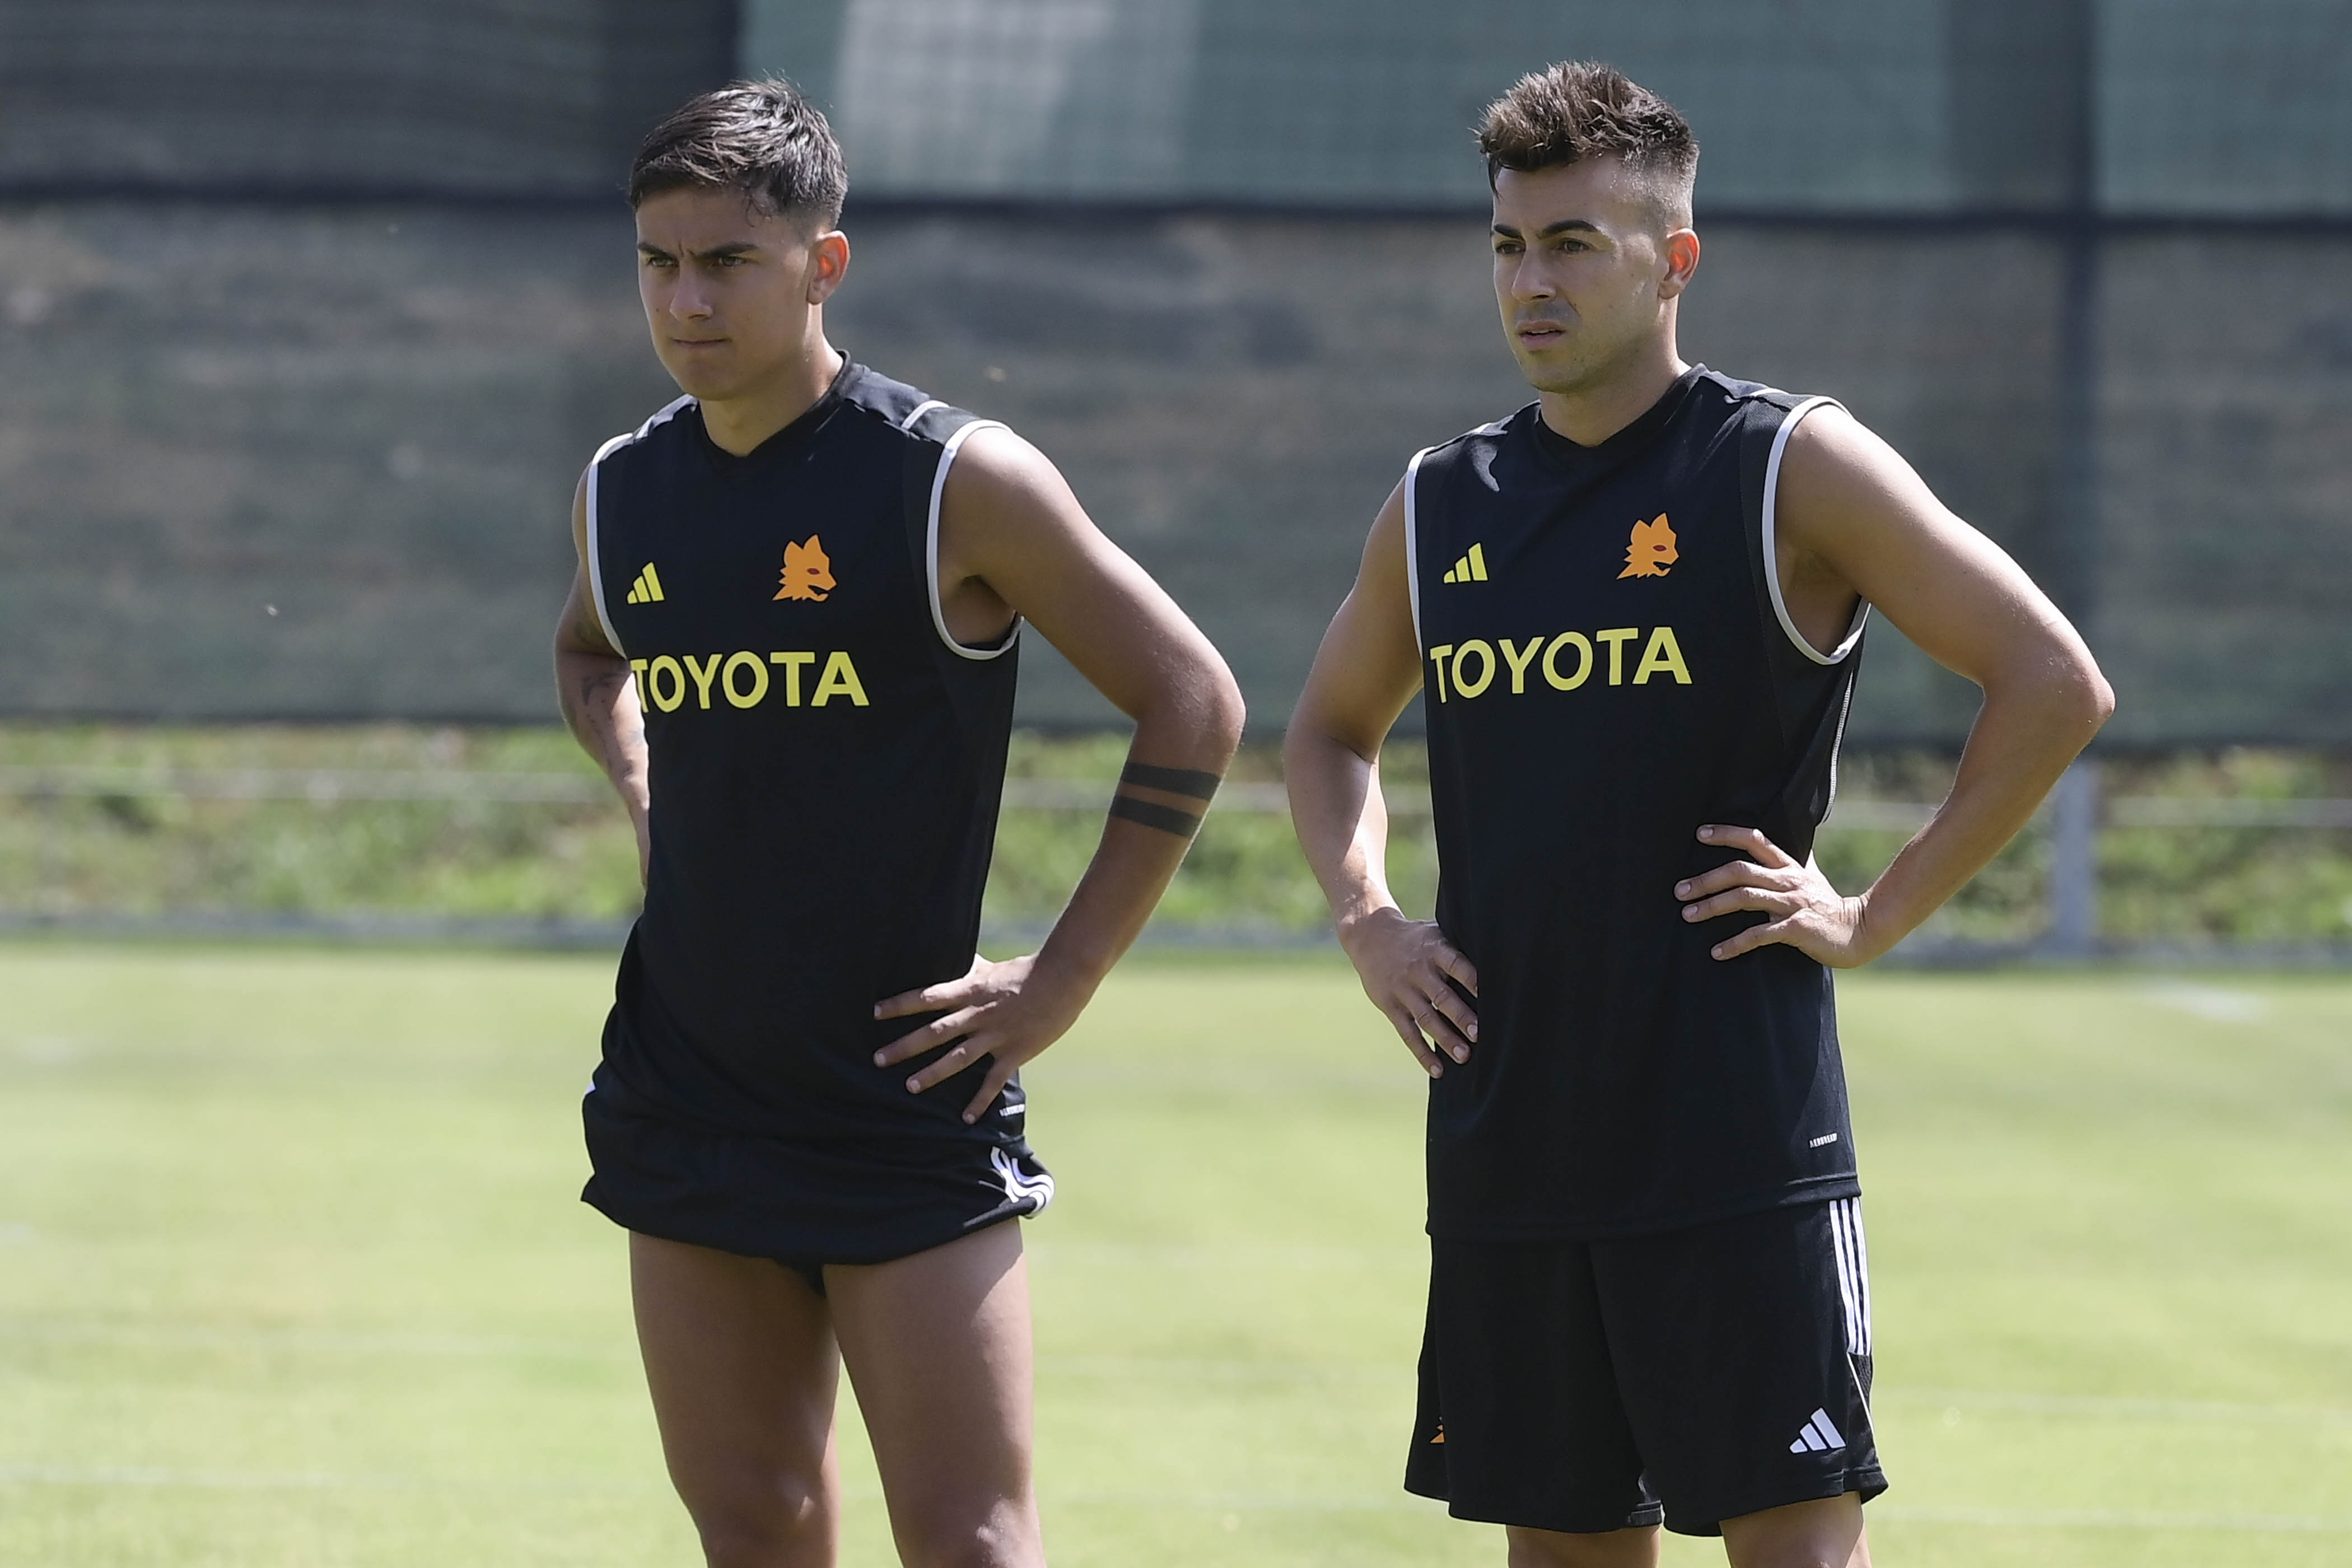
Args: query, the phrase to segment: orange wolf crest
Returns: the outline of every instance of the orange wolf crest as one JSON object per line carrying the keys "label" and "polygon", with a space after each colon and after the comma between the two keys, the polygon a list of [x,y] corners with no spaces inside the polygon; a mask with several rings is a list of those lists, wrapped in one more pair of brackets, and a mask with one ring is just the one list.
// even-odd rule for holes
{"label": "orange wolf crest", "polygon": [[1664,576],[1679,559],[1675,536],[1669,525],[1666,514],[1661,512],[1654,521],[1635,523],[1633,527],[1625,570],[1619,574],[1620,578]]}
{"label": "orange wolf crest", "polygon": [[822,549],[819,536],[813,534],[805,543],[786,542],[780,590],[772,596],[776,600],[824,601],[836,584],[830,569],[830,560]]}

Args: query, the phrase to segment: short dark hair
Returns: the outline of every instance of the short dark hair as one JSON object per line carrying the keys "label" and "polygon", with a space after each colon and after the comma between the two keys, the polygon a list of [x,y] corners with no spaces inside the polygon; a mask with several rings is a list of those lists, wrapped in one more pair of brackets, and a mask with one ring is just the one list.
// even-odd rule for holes
{"label": "short dark hair", "polygon": [[678,188],[737,189],[754,212],[803,217],[821,232],[837,225],[848,186],[841,151],[824,117],[787,80],[739,81],[699,95],[669,114],[644,140],[630,169],[626,195],[633,209],[653,195]]}
{"label": "short dark hair", "polygon": [[1658,185],[1673,211],[1685,214],[1700,148],[1687,122],[1667,101],[1606,64],[1570,60],[1523,77],[1487,109],[1477,130],[1477,143],[1486,162],[1491,187],[1505,169],[1524,173],[1598,157],[1615,157]]}

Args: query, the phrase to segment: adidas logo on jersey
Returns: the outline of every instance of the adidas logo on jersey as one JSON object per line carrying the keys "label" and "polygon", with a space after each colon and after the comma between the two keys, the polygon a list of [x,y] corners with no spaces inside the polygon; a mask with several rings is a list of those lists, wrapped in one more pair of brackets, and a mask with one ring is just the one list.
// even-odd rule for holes
{"label": "adidas logo on jersey", "polygon": [[1830,1451],[1844,1447],[1845,1440],[1824,1410],[1818,1408],[1789,1447],[1790,1454]]}
{"label": "adidas logo on jersey", "polygon": [[1442,578],[1443,584],[1450,584],[1488,581],[1488,574],[1483,552],[1483,544],[1474,543],[1469,550]]}
{"label": "adidas logo on jersey", "polygon": [[813,534],[804,543],[786,542],[780,589],[773,596],[774,600],[824,601],[836,584],[818,535]]}
{"label": "adidas logo on jersey", "polygon": [[625,598],[625,604],[634,605],[664,602],[665,595],[654,563],[648,562],[635,580]]}

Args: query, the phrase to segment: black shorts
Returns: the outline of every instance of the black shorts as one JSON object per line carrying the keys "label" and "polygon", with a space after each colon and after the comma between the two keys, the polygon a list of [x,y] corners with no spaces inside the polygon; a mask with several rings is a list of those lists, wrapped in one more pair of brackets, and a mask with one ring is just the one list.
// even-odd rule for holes
{"label": "black shorts", "polygon": [[799,1272],[821,1290],[823,1266],[876,1264],[914,1255],[1004,1220],[1036,1214],[1054,1195],[1053,1177],[1023,1142],[929,1138],[795,1140],[744,1135],[691,1124],[648,1112],[602,1072],[582,1106],[592,1174],[582,1199],[629,1231],[745,1256],[773,1259]]}
{"label": "black shorts", "polygon": [[1660,1523],[1682,1534],[1717,1535],[1722,1520],[1777,1506],[1859,1491],[1866,1501],[1885,1490],[1868,1405],[1871,1355],[1867,1270],[1858,1198],[1761,1212],[1666,1234],[1595,1242],[1498,1243],[1433,1238],[1432,1283],[1407,1490],[1447,1501],[1454,1516],[1555,1531],[1591,1532]]}

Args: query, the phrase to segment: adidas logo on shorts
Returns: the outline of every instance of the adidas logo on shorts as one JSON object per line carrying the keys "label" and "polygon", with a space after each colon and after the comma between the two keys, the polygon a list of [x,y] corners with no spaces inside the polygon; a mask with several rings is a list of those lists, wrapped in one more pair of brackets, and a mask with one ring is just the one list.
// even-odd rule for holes
{"label": "adidas logo on shorts", "polygon": [[1843,1447],[1845,1440],[1823,1409],[1817,1409],[1789,1447],[1790,1453],[1823,1452]]}

